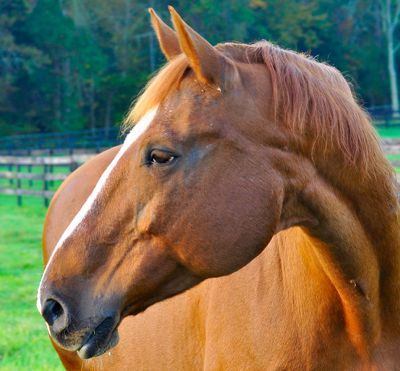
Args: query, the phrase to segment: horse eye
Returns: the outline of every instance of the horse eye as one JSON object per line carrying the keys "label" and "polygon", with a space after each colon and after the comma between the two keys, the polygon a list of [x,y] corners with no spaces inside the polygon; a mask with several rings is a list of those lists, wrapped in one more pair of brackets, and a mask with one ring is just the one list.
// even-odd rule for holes
{"label": "horse eye", "polygon": [[152,164],[166,164],[170,163],[175,159],[174,155],[168,152],[156,149],[151,151],[149,158],[149,163]]}

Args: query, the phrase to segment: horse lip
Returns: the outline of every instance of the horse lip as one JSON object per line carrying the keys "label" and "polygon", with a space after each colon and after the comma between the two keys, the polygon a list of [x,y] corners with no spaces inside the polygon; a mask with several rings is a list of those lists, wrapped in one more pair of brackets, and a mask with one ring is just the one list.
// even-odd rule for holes
{"label": "horse lip", "polygon": [[146,304],[146,301],[142,299],[142,303],[140,303],[140,300],[136,300],[136,301],[128,305],[122,310],[121,314],[121,318],[124,318],[128,316],[134,316],[144,311],[148,308],[149,304]]}
{"label": "horse lip", "polygon": [[141,312],[141,311],[137,305],[138,304],[134,303],[129,305],[125,308],[124,309],[121,314],[121,317],[124,318],[127,316],[131,315],[135,315]]}
{"label": "horse lip", "polygon": [[78,354],[81,359],[87,359],[104,354],[108,350],[117,344],[119,339],[118,334],[117,327],[119,321],[114,317],[106,317],[96,328],[87,335],[81,346],[77,351]]}

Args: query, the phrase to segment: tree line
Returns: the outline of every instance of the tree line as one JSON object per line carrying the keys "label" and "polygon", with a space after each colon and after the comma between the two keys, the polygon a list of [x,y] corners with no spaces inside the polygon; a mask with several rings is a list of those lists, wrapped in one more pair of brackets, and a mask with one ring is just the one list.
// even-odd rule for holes
{"label": "tree line", "polygon": [[103,127],[108,128],[120,123],[132,100],[142,88],[151,75],[164,61],[151,28],[147,8],[152,6],[165,20],[169,20],[167,5],[172,4],[191,25],[212,43],[230,41],[253,42],[264,38],[287,48],[308,53],[337,67],[353,85],[355,91],[364,106],[390,105],[398,109],[397,75],[398,67],[400,0],[201,0],[193,2],[178,0],[0,0],[0,135],[44,131],[65,131]]}

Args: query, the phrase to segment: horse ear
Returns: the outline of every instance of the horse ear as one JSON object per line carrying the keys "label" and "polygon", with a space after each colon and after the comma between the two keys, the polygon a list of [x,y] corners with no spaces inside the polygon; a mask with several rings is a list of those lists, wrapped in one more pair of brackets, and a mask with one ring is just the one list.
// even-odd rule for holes
{"label": "horse ear", "polygon": [[182,53],[181,52],[178,39],[175,31],[166,24],[161,19],[152,8],[149,8],[149,12],[151,16],[151,20],[153,28],[156,34],[157,38],[159,42],[160,48],[167,60],[170,60]]}
{"label": "horse ear", "polygon": [[224,59],[222,54],[215,49],[212,45],[189,26],[182,19],[172,6],[168,6],[169,10],[171,14],[174,27],[177,33],[180,46],[181,49],[187,57],[190,65],[200,82],[204,83],[220,85],[222,70],[222,66]]}

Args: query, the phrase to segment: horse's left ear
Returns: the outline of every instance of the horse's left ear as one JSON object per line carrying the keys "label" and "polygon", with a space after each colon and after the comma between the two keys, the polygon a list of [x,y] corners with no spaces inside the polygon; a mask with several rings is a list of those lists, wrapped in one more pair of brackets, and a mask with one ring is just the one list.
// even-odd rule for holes
{"label": "horse's left ear", "polygon": [[187,57],[190,65],[194,72],[197,78],[200,82],[215,85],[219,87],[221,85],[223,66],[225,59],[223,55],[206,40],[190,27],[183,20],[173,7],[169,5],[169,10],[171,14],[174,27],[176,31],[181,49]]}
{"label": "horse's left ear", "polygon": [[177,36],[174,30],[164,23],[160,17],[156,13],[153,8],[149,8],[149,12],[151,16],[151,20],[153,28],[156,34],[161,49],[164,55],[168,61],[172,59],[181,53],[181,52]]}

